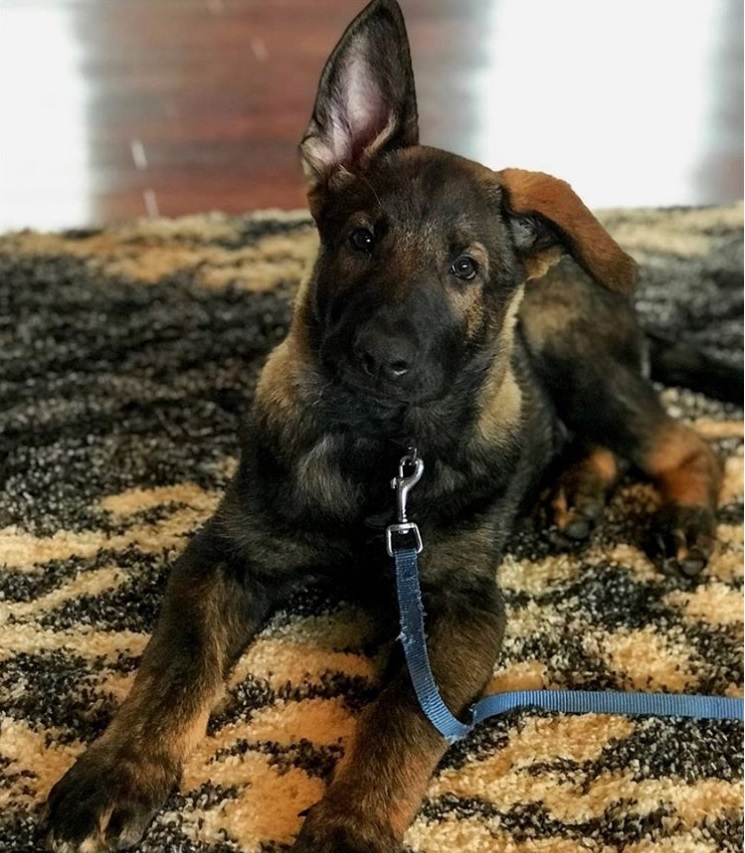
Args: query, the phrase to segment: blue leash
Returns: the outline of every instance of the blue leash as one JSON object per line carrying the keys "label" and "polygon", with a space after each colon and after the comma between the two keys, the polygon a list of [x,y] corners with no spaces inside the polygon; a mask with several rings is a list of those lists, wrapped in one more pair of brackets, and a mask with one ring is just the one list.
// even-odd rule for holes
{"label": "blue leash", "polygon": [[[422,601],[418,573],[418,555],[423,547],[417,524],[408,521],[406,514],[406,501],[409,491],[423,475],[423,462],[413,453],[402,458],[398,475],[392,482],[398,496],[398,523],[388,526],[386,538],[387,549],[395,564],[401,631],[400,637],[414,689],[422,710],[449,745],[464,738],[483,720],[515,708],[534,707],[567,713],[590,713],[743,720],[743,700],[738,698],[676,694],[541,690],[514,691],[488,696],[475,703],[468,711],[468,720],[464,722],[456,718],[443,701],[433,675],[427,652]],[[395,547],[394,538],[406,534],[414,536],[415,546]],[[406,478],[404,471],[407,465],[414,465],[414,473]]]}

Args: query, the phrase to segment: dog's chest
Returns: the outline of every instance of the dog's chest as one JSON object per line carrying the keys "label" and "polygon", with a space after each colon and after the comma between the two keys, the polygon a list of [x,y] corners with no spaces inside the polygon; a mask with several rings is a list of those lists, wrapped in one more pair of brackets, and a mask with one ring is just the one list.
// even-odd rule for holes
{"label": "dog's chest", "polygon": [[[401,460],[407,450],[397,444],[339,434],[325,436],[300,458],[293,475],[295,496],[302,514],[307,517],[322,518],[331,524],[342,537],[365,542],[383,533],[386,527],[397,520],[397,505],[392,480],[398,474]],[[453,522],[454,518],[482,510],[505,494],[503,465],[479,466],[479,471],[456,469],[440,458],[424,453],[424,475],[409,495],[408,507],[411,518],[427,526]]]}
{"label": "dog's chest", "polygon": [[403,450],[372,441],[341,435],[327,435],[300,457],[293,473],[295,491],[298,499],[312,507],[314,513],[320,513],[330,518],[336,518],[348,524],[356,522],[364,523],[368,517],[392,517],[395,510],[395,496],[390,482],[395,475]]}

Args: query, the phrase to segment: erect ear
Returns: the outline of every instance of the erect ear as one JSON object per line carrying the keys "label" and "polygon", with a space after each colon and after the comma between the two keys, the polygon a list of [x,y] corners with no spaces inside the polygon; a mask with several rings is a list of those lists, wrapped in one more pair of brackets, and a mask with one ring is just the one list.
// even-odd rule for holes
{"label": "erect ear", "polygon": [[373,156],[384,150],[414,145],[419,141],[415,89],[408,42],[402,14],[396,0],[373,0],[350,24],[328,60],[322,74],[310,124],[300,145],[301,156],[310,191],[326,183],[333,174],[341,169],[354,172],[364,169]]}
{"label": "erect ear", "polygon": [[622,250],[566,182],[543,173],[514,169],[506,169],[496,173],[506,195],[506,208],[516,246],[523,256],[530,278],[539,277],[558,261],[566,250],[591,277],[611,291],[629,294],[635,286],[638,270],[636,262]]}

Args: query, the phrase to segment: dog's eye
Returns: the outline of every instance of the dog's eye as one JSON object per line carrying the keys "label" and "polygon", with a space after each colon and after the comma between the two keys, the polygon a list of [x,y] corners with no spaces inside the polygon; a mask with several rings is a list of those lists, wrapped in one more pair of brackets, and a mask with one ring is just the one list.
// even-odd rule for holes
{"label": "dog's eye", "polygon": [[478,265],[474,259],[467,255],[462,255],[453,262],[450,268],[450,273],[463,280],[471,280],[475,277],[478,270]]}
{"label": "dog's eye", "polygon": [[375,241],[374,235],[371,229],[364,227],[358,227],[352,231],[349,238],[352,246],[356,249],[367,252],[371,252]]}

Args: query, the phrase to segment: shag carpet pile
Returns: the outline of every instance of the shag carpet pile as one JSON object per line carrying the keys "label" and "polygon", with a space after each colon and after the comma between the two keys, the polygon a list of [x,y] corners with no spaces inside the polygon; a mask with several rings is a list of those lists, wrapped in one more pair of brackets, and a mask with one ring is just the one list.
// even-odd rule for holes
{"label": "shag carpet pile", "polygon": [[[290,299],[312,260],[316,238],[307,214],[267,212],[237,217],[218,215],[135,222],[99,231],[21,232],[0,237],[0,851],[33,852],[35,817],[50,787],[88,743],[100,734],[127,691],[156,616],[165,575],[175,554],[211,512],[236,465],[238,422],[249,403],[262,360],[287,329]],[[544,713],[527,709],[487,723],[445,755],[405,843],[415,853],[710,853],[742,850],[742,728],[738,723]],[[715,447],[726,465],[716,555],[698,579],[664,574],[649,561],[643,549],[647,515],[656,498],[648,485],[630,478],[623,483],[590,545],[573,553],[555,554],[541,536],[528,530],[516,536],[499,574],[508,607],[507,639],[489,690],[540,688],[644,690],[742,695],[743,411],[687,390],[662,390],[668,410],[693,424]],[[363,705],[375,694],[380,663],[364,616],[325,589],[311,589],[276,614],[239,662],[206,736],[188,761],[180,788],[157,816],[138,850],[142,853],[274,853],[288,848],[303,819],[298,814],[319,798]],[[601,216],[616,238],[642,265],[638,304],[645,325],[737,361],[742,355],[742,205],[724,208],[616,211]]]}

